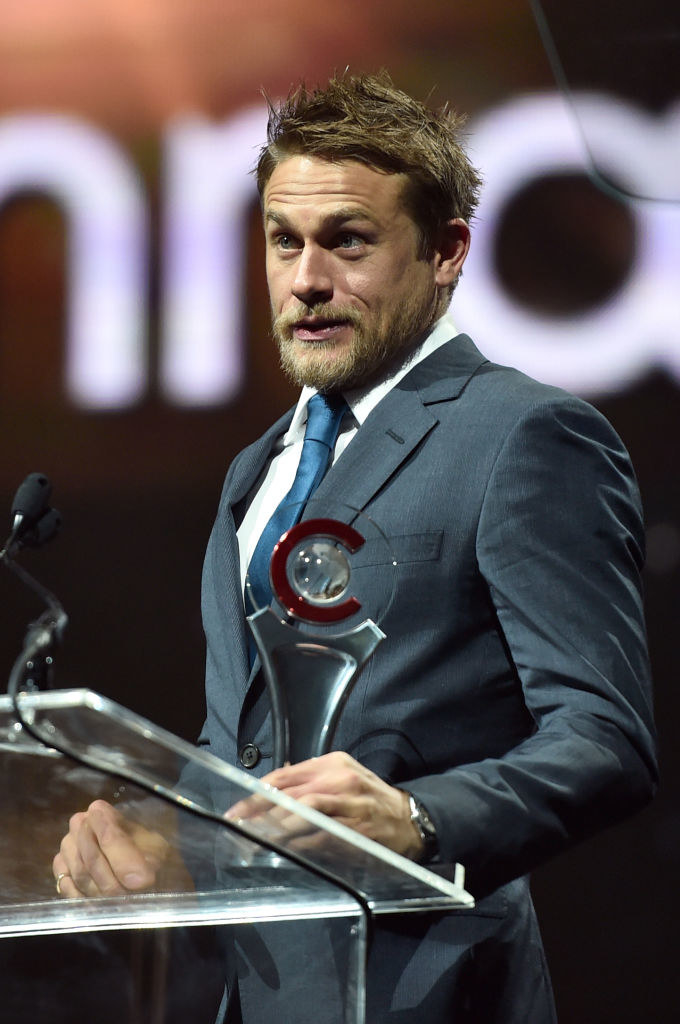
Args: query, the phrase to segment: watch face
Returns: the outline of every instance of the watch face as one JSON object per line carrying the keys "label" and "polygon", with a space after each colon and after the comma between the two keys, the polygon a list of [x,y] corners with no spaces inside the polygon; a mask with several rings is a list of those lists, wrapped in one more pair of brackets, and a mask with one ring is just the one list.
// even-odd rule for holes
{"label": "watch face", "polygon": [[437,851],[437,840],[435,827],[425,807],[410,793],[410,799],[411,819],[419,834],[425,846],[425,852],[427,856],[431,856]]}

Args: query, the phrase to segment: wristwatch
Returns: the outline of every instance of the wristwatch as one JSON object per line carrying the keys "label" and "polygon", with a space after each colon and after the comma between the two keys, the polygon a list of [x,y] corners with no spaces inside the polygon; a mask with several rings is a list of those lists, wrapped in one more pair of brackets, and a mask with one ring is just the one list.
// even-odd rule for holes
{"label": "wristwatch", "polygon": [[408,793],[409,800],[410,818],[422,841],[423,845],[422,855],[419,859],[423,863],[427,863],[433,860],[438,854],[438,844],[435,826],[424,806],[413,794]]}

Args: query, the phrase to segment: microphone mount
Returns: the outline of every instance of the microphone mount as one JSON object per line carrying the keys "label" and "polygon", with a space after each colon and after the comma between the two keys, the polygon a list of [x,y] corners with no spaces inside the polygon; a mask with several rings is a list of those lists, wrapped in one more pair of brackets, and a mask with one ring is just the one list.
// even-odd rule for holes
{"label": "microphone mount", "polygon": [[19,691],[51,688],[53,681],[54,651],[62,641],[69,619],[57,597],[14,560],[16,555],[23,546],[39,547],[53,538],[61,525],[61,517],[57,510],[47,505],[51,491],[51,485],[45,474],[31,473],[19,487],[12,506],[12,529],[5,545],[0,553],[0,562],[47,605],[47,609],[27,629],[22,650],[10,673],[8,692],[14,699]]}

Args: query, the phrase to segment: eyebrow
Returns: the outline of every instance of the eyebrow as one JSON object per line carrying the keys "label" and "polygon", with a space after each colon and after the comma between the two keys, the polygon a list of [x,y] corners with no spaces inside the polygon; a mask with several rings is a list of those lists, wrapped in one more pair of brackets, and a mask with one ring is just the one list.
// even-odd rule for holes
{"label": "eyebrow", "polygon": [[[376,219],[371,216],[366,210],[360,207],[348,206],[336,210],[328,214],[324,219],[324,225],[331,228],[341,226],[349,221],[367,221],[373,224],[377,224]],[[287,216],[272,209],[265,210],[264,218],[265,222],[272,221],[282,227],[290,227],[290,222]]]}

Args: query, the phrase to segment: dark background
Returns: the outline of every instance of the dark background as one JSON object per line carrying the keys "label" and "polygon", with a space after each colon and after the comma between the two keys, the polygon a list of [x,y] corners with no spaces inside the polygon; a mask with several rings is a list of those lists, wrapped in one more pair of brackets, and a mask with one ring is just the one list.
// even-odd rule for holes
{"label": "dark background", "polygon": [[[256,101],[261,84],[276,95],[304,74],[312,82],[350,64],[354,71],[388,66],[398,84],[424,98],[430,93],[476,115],[516,94],[556,88],[529,5],[517,0],[490,0],[452,5],[434,0],[394,0],[387,18],[383,4],[350,0],[319,5],[297,0],[242,3],[192,0],[77,3],[55,0],[28,13],[8,3],[0,12],[0,115],[38,110],[73,112],[109,132],[133,159],[147,186],[155,248],[150,269],[151,328],[148,336],[152,386],[140,402],[128,410],[87,412],[71,403],[63,384],[68,227],[57,205],[41,196],[15,196],[0,211],[0,508],[9,509],[14,490],[28,471],[48,473],[65,523],[59,542],[39,553],[27,553],[23,563],[58,593],[72,620],[59,664],[59,685],[90,686],[188,739],[194,739],[203,720],[203,647],[199,603],[201,561],[229,459],[294,400],[294,392],[280,379],[269,333],[257,214],[253,209],[243,301],[247,314],[247,374],[241,394],[217,408],[181,409],[162,399],[153,383],[158,348],[159,222],[163,128],[175,113],[193,109],[219,120]],[[634,460],[646,509],[649,555],[645,579],[649,635],[655,679],[663,778],[661,793],[651,809],[536,872],[534,885],[563,1024],[676,1020],[674,938],[670,931],[679,909],[676,875],[680,851],[677,668],[676,638],[680,561],[680,495],[677,480],[678,386],[662,369],[642,372],[624,391],[588,395],[620,432]],[[630,274],[636,245],[628,204],[597,191],[583,172],[539,182],[509,207],[497,236],[495,258],[499,280],[522,305],[559,318],[606,300]],[[7,575],[1,579],[0,671],[7,674],[37,603]],[[646,76],[633,96],[657,111],[677,92],[662,95],[657,76]],[[631,96],[619,68],[608,83],[604,55],[595,87]]]}

